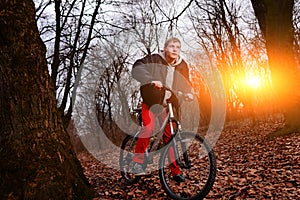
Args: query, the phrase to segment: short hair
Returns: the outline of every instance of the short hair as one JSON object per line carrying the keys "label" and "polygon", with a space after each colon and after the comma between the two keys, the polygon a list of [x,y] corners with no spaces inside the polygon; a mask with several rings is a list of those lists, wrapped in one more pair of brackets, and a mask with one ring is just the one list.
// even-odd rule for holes
{"label": "short hair", "polygon": [[164,48],[166,48],[170,42],[176,42],[180,43],[181,46],[181,42],[178,38],[174,37],[170,37],[172,38],[167,39],[164,45]]}

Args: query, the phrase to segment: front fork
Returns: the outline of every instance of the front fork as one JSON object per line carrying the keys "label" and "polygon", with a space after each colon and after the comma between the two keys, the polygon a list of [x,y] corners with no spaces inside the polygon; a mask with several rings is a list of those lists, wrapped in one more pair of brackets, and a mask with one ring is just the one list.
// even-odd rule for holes
{"label": "front fork", "polygon": [[[182,140],[181,136],[182,128],[180,123],[178,122],[180,121],[175,120],[175,118],[172,106],[169,102],[168,106],[169,112],[170,113],[169,122],[170,129],[172,136],[172,141],[171,141],[174,151],[176,162],[176,164],[180,166],[181,168],[185,168],[187,169],[191,167],[191,164],[188,158],[186,145],[184,141]],[[177,125],[177,132],[183,154],[183,158],[184,162],[185,163],[181,162],[179,153],[178,148],[176,144],[176,133],[174,129],[173,122],[175,121]]]}

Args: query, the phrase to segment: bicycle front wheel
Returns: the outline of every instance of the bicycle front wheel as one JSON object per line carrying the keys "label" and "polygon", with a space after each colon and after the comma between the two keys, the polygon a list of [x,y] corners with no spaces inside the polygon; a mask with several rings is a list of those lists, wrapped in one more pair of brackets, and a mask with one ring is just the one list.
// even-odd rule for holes
{"label": "bicycle front wheel", "polygon": [[176,144],[178,151],[180,162],[186,165],[185,167],[181,167],[181,172],[185,178],[185,182],[177,183],[173,178],[171,171],[169,167],[171,161],[168,156],[170,156],[170,148],[174,148],[172,142],[168,144],[168,146],[162,153],[159,164],[159,176],[163,187],[165,191],[171,198],[181,200],[183,199],[188,200],[203,199],[209,192],[213,186],[216,174],[216,164],[215,157],[213,151],[210,146],[201,136],[195,133],[187,132],[182,132],[181,134],[176,136]]}
{"label": "bicycle front wheel", "polygon": [[127,135],[123,141],[121,147],[119,160],[119,164],[122,177],[126,180],[127,183],[132,184],[139,182],[140,176],[135,176],[132,172],[133,166],[134,164],[133,159],[132,161],[134,155],[137,138],[130,135]]}

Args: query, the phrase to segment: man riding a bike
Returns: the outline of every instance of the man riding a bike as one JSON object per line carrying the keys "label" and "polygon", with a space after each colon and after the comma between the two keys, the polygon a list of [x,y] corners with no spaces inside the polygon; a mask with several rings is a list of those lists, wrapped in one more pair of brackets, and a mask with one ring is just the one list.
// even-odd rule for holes
{"label": "man riding a bike", "polygon": [[[161,121],[167,115],[160,111],[162,107],[156,105],[163,105],[165,94],[164,86],[178,92],[177,95],[185,95],[186,98],[192,99],[191,86],[189,80],[189,69],[187,64],[180,55],[181,43],[178,38],[173,37],[165,41],[164,50],[158,54],[153,54],[137,60],[133,65],[132,74],[133,78],[134,78],[141,83],[140,91],[143,100],[142,105],[142,119],[143,125],[137,141],[135,152],[133,159],[135,163],[133,170],[133,172],[136,176],[145,174],[145,170],[143,169],[144,155],[148,145],[150,136],[152,135],[155,125],[155,118],[158,117]],[[178,182],[184,182],[185,178],[182,174],[174,158],[174,152],[170,149],[169,154],[169,158],[173,161],[170,166],[174,180]],[[170,126],[167,126],[164,133],[163,139],[166,144],[170,140],[171,136]],[[177,98],[170,98],[174,107],[175,115],[179,116],[179,104]]]}

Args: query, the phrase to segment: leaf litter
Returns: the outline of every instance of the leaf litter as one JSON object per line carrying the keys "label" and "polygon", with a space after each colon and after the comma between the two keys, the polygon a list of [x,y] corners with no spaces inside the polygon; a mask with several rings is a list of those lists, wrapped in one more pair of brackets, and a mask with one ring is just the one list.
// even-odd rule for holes
{"label": "leaf litter", "polygon": [[[283,126],[283,122],[279,120],[260,122],[254,125],[250,123],[245,123],[238,126],[229,126],[225,127],[217,143],[214,148],[217,162],[217,174],[215,183],[212,189],[205,199],[278,199],[300,199],[300,134],[296,133],[286,136],[278,137],[271,139],[267,136],[277,129]],[[86,176],[92,187],[99,194],[94,200],[111,199],[169,199],[162,188],[159,180],[157,171],[152,173],[150,176],[142,177],[138,183],[131,185],[126,184],[118,170],[111,168],[95,159],[92,155],[86,153],[82,153],[77,156],[82,164]],[[118,157],[118,152],[111,152],[107,154],[112,158]]]}

